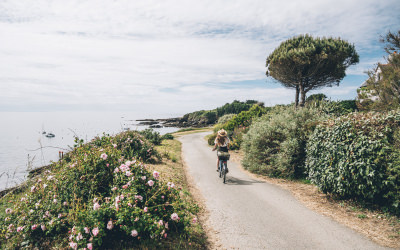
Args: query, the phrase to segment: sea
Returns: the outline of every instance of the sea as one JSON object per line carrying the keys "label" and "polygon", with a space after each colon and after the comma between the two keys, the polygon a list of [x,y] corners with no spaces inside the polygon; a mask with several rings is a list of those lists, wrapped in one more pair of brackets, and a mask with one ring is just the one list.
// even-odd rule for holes
{"label": "sea", "polygon": [[[179,117],[181,114],[144,114],[125,112],[0,112],[0,190],[16,186],[25,180],[29,171],[36,168],[50,164],[53,161],[58,161],[61,154],[70,151],[74,144],[75,137],[82,139],[86,142],[103,133],[113,135],[128,130],[142,130],[148,128],[147,126],[138,125],[137,119],[153,119]],[[161,134],[171,133],[178,130],[178,128],[165,127],[153,129]],[[51,138],[45,136],[50,132],[56,136]]]}

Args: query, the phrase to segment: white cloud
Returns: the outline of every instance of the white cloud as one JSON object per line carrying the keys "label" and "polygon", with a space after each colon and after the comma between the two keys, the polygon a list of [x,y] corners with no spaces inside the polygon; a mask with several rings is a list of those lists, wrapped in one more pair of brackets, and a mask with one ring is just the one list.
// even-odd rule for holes
{"label": "white cloud", "polygon": [[[361,75],[376,59],[381,57],[382,52],[375,41],[389,29],[398,29],[400,7],[395,0],[375,1],[327,1],[184,1],[131,1],[127,0],[103,1],[20,0],[0,2],[0,66],[2,70],[0,76],[0,110],[12,109],[13,105],[27,110],[31,108],[44,109],[49,106],[94,106],[121,109],[137,105],[146,106],[149,111],[159,108],[180,109],[184,111],[222,104],[237,99],[257,99],[273,104],[292,101],[293,92],[278,88],[270,89],[268,85],[252,89],[242,87],[226,89],[222,94],[219,85],[230,82],[260,79],[264,77],[265,59],[280,42],[292,36],[303,33],[310,33],[317,36],[339,36],[355,44],[362,56],[360,64],[349,69],[348,74]],[[188,104],[182,108],[181,102]]]}

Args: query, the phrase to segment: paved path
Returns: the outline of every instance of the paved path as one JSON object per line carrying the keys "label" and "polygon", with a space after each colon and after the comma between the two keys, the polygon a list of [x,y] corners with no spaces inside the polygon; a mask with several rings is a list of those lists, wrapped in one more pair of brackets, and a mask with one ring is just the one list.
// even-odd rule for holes
{"label": "paved path", "polygon": [[231,161],[228,162],[229,172],[227,176],[227,183],[223,184],[216,171],[216,153],[211,151],[203,137],[208,133],[198,133],[184,136],[178,139],[182,142],[183,157],[188,167],[189,172],[205,200],[205,204],[210,213],[210,224],[217,232],[223,247],[227,249],[336,249],[385,249],[350,229],[337,223],[329,218],[325,217],[310,210],[297,201],[289,192],[271,184],[253,179],[244,172],[239,169],[238,165]]}

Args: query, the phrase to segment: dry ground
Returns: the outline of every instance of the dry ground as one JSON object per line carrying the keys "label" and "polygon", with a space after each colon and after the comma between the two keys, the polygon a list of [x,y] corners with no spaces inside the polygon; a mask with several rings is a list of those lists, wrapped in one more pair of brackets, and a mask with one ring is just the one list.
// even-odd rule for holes
{"label": "dry ground", "polygon": [[[325,216],[329,216],[336,221],[364,235],[379,244],[383,246],[400,249],[400,218],[388,215],[378,211],[371,211],[361,207],[350,201],[336,200],[318,190],[316,186],[310,184],[306,184],[299,181],[295,181],[271,178],[264,176],[253,174],[247,171],[241,167],[242,171],[246,172],[253,177],[257,179],[261,179],[279,186],[290,191],[296,198],[307,207]],[[243,153],[239,151],[231,151],[231,159],[240,165],[240,163],[243,158]]]}

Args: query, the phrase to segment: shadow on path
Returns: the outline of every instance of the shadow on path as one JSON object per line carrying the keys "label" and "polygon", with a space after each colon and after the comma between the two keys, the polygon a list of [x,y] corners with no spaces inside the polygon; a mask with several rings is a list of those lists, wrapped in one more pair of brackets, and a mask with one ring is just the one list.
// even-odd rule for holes
{"label": "shadow on path", "polygon": [[252,185],[258,183],[265,183],[264,181],[250,180],[245,180],[241,179],[231,176],[227,175],[226,180],[226,185]]}

